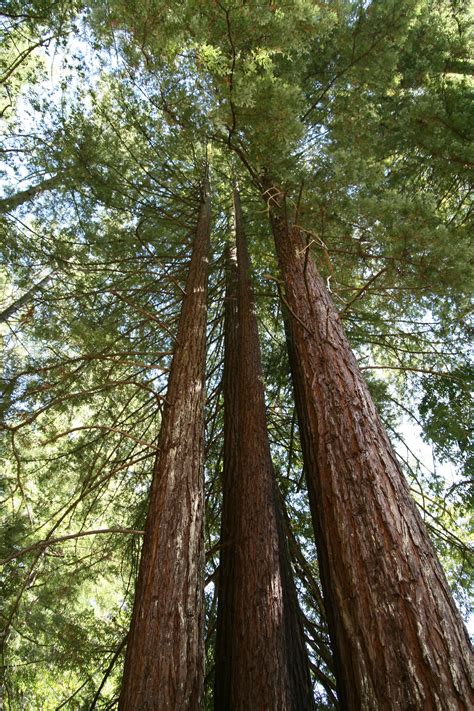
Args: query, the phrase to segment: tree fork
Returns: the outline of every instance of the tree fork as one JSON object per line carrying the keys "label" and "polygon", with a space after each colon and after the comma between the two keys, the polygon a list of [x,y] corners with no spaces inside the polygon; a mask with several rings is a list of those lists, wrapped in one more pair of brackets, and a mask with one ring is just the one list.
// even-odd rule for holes
{"label": "tree fork", "polygon": [[328,624],[334,651],[338,693],[342,709],[354,710],[471,709],[474,701],[471,671],[472,646],[425,528],[345,336],[339,316],[309,255],[300,229],[289,223],[283,194],[269,182],[264,187],[288,308],[292,345],[290,359],[312,517],[315,531]]}
{"label": "tree fork", "polygon": [[203,589],[204,550],[203,529],[204,376],[205,370],[208,259],[210,228],[210,207],[209,184],[206,170],[192,254],[180,316],[159,440],[159,449],[155,464],[134,606],[125,663],[119,707],[122,711],[167,711],[175,709],[194,711],[200,708],[204,680]]}

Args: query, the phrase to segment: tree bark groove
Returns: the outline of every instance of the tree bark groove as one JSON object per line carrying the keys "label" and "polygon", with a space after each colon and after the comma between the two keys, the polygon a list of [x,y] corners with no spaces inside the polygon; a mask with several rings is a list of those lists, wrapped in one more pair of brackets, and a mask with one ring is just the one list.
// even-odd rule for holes
{"label": "tree bark groove", "polygon": [[206,335],[208,258],[210,227],[210,200],[207,176],[204,185],[189,271],[183,300],[159,440],[159,449],[155,465],[138,580],[119,705],[120,711],[145,711],[196,710],[200,708],[204,675],[203,610],[203,577],[204,555],[203,522],[204,386]]}
{"label": "tree bark groove", "polygon": [[343,709],[391,710],[470,709],[474,705],[470,642],[437,557],[345,336],[338,314],[312,261],[300,230],[288,222],[285,202],[278,190],[267,184],[265,192],[285,293],[294,346],[291,361],[306,475],[330,633],[333,645],[339,698]]}
{"label": "tree bark groove", "polygon": [[299,608],[281,520],[267,431],[260,349],[255,307],[250,281],[250,264],[238,191],[234,191],[234,205],[236,248],[231,254],[226,308],[224,386],[225,411],[224,486],[216,657],[215,711],[282,710],[302,711],[313,708],[312,690]]}

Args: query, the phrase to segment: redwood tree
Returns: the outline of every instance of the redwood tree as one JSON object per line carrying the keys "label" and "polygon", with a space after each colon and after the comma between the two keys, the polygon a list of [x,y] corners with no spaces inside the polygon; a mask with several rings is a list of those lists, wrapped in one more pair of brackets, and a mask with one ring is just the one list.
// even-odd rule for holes
{"label": "redwood tree", "polygon": [[306,474],[328,620],[334,651],[339,700],[344,709],[469,709],[474,701],[470,641],[421,518],[345,336],[339,316],[309,254],[309,246],[300,228],[290,222],[282,189],[266,184],[264,194],[270,209],[270,217],[284,288],[284,297],[289,314],[292,346],[290,356]]}
{"label": "redwood tree", "polygon": [[239,193],[234,190],[234,205],[236,249],[230,252],[226,306],[224,384],[225,412],[224,471],[219,590],[219,607],[217,627],[215,709],[311,709],[313,704],[308,662],[296,593],[286,547],[267,432],[262,369],[255,306],[250,280],[250,266]]}
{"label": "redwood tree", "polygon": [[151,709],[200,709],[204,672],[203,611],[203,568],[204,562],[203,527],[204,375],[205,370],[208,257],[210,229],[210,205],[209,184],[206,176],[204,181],[192,254],[179,322],[155,464],[133,613],[128,642],[119,708],[124,710]]}
{"label": "redwood tree", "polygon": [[[224,176],[233,150],[258,186],[262,176],[278,176],[297,212],[294,222],[310,228],[329,270],[333,293],[351,326],[350,341],[368,368],[392,367],[402,377],[369,379],[394,427],[390,394],[403,400],[398,411],[426,425],[424,435],[463,448],[468,429],[458,428],[467,393],[466,314],[467,238],[469,222],[470,126],[467,0],[440,4],[437,0],[243,3],[110,0],[110,3],[6,3],[7,158],[8,195],[0,199],[3,238],[0,286],[6,299],[0,319],[9,361],[3,368],[1,486],[7,524],[0,539],[7,566],[4,698],[8,706],[114,707],[150,465],[156,456],[157,400],[163,393],[190,249],[178,250],[183,228],[195,225],[195,200],[188,198],[188,167],[196,142],[213,140],[217,175]],[[312,267],[307,233],[290,224],[279,193],[265,196],[273,213],[295,350],[291,366],[342,706],[346,708],[465,708],[470,697],[466,679],[470,651],[445,584],[323,285]],[[200,315],[183,318],[165,411],[121,708],[195,708],[199,702],[202,588],[200,546],[200,392],[203,378],[196,339],[204,331]],[[246,708],[254,679],[260,686],[253,694],[265,708],[295,703],[295,681],[302,668],[300,688],[307,689],[300,634],[288,610],[299,616],[286,565],[267,443],[253,451],[242,434],[246,496],[235,540],[244,541],[227,571],[224,556],[234,541],[224,526],[221,595],[226,585],[239,596],[238,619],[231,604],[221,603],[231,623],[225,634],[253,624],[251,645],[245,649],[242,635],[217,659],[234,672],[234,658],[242,668],[240,705]],[[294,447],[292,406],[282,363],[280,317],[266,290],[260,303],[268,337],[263,342],[274,435],[295,568],[298,569],[315,678],[319,657],[331,669],[321,617],[313,549]],[[456,591],[466,592],[473,575],[467,571],[467,479],[441,483],[440,471],[419,485],[435,498],[422,503]],[[214,580],[219,501],[214,454],[220,447],[218,405],[212,414],[207,452],[208,579]],[[252,415],[245,408],[262,413],[253,324],[246,339],[247,379],[227,374],[245,399],[235,423],[254,433]],[[209,405],[219,402],[220,281],[209,325]],[[251,214],[258,270],[272,272],[276,264],[262,220],[262,204]],[[49,99],[34,88],[27,58],[37,49],[52,84]],[[214,628],[214,590],[206,589],[210,659]],[[276,599],[257,587],[277,570]],[[203,299],[204,288],[186,289],[184,308]],[[226,201],[228,179],[216,180],[216,202]],[[285,698],[260,702],[273,681]],[[7,118],[24,81],[17,122]],[[262,453],[264,485],[250,478]],[[51,288],[29,288],[52,269]],[[429,312],[436,324],[419,337],[419,326]],[[17,178],[34,185],[18,193]],[[252,517],[266,505],[263,522]]]}
{"label": "redwood tree", "polygon": [[238,431],[238,380],[237,376],[239,360],[238,341],[237,290],[238,278],[236,248],[228,248],[226,255],[226,284],[224,314],[224,356],[223,379],[224,406],[223,410],[224,426],[222,496],[219,567],[218,572],[218,605],[216,627],[216,640],[214,702],[216,710],[228,708],[231,690],[233,609],[234,555],[235,542],[232,538],[235,534],[234,504],[236,479],[238,475],[237,457],[239,448]]}

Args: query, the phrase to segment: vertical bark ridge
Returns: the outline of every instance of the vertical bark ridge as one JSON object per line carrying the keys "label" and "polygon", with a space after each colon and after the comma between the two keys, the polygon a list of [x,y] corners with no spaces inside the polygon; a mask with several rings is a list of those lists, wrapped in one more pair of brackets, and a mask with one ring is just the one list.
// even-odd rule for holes
{"label": "vertical bark ridge", "polygon": [[126,657],[119,708],[123,711],[167,711],[171,709],[193,711],[200,708],[203,686],[204,666],[203,619],[203,576],[204,554],[203,529],[204,374],[205,370],[208,259],[210,228],[210,205],[209,186],[206,172],[191,259],[180,316],[159,440],[159,449],[154,469],[145,533]]}
{"label": "vertical bark ridge", "polygon": [[[291,335],[294,343],[292,368],[306,473],[330,634],[333,642],[339,696],[342,708],[384,710],[470,709],[474,705],[470,643],[433,548],[345,336],[339,318],[323,282],[310,258],[300,230],[288,223],[284,200],[277,196],[269,201],[271,222],[291,323]],[[266,199],[277,190],[266,185]]]}
{"label": "vertical bark ridge", "polygon": [[[300,710],[311,709],[313,705],[308,663],[296,592],[290,566],[276,493],[276,487],[268,440],[258,330],[250,278],[250,265],[238,192],[234,190],[234,206],[237,261],[231,268],[232,287],[237,296],[237,313],[232,311],[233,334],[227,334],[226,348],[238,346],[234,354],[226,353],[225,378],[225,411],[232,409],[238,416],[225,415],[227,441],[224,446],[227,456],[233,460],[224,466],[224,486],[223,529],[220,588],[221,599],[219,610],[228,620],[218,622],[218,631],[215,711],[259,709]],[[230,572],[232,581],[223,580]],[[226,323],[226,334],[231,325]]]}
{"label": "vertical bark ridge", "polygon": [[232,636],[234,612],[233,608],[234,592],[234,542],[235,531],[234,514],[236,503],[234,495],[238,473],[238,465],[237,461],[239,449],[238,430],[238,379],[237,375],[239,362],[237,291],[238,287],[238,276],[236,247],[226,249],[226,285],[224,323],[224,359],[223,382],[224,404],[224,447],[223,452],[222,501],[219,572],[218,577],[218,605],[217,612],[214,699],[214,707],[216,711],[224,711],[230,708],[232,660]]}
{"label": "vertical bark ridge", "polygon": [[275,490],[276,508],[280,553],[280,562],[283,590],[283,602],[285,629],[285,644],[289,670],[291,698],[291,708],[295,711],[312,711],[314,707],[314,699],[309,668],[308,653],[306,647],[302,612],[299,604],[285,528],[283,505],[280,501],[279,491]]}

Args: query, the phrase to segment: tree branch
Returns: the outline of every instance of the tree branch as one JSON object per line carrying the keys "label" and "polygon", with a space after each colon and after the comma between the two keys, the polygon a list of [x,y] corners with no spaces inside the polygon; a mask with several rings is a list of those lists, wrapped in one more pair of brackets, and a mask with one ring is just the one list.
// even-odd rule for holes
{"label": "tree branch", "polygon": [[15,553],[0,561],[0,565],[4,565],[12,560],[17,559],[27,554],[36,550],[45,548],[67,540],[76,539],[81,537],[99,534],[124,533],[134,535],[143,535],[145,531],[141,530],[116,527],[113,528],[90,530],[44,540],[23,549]]}

